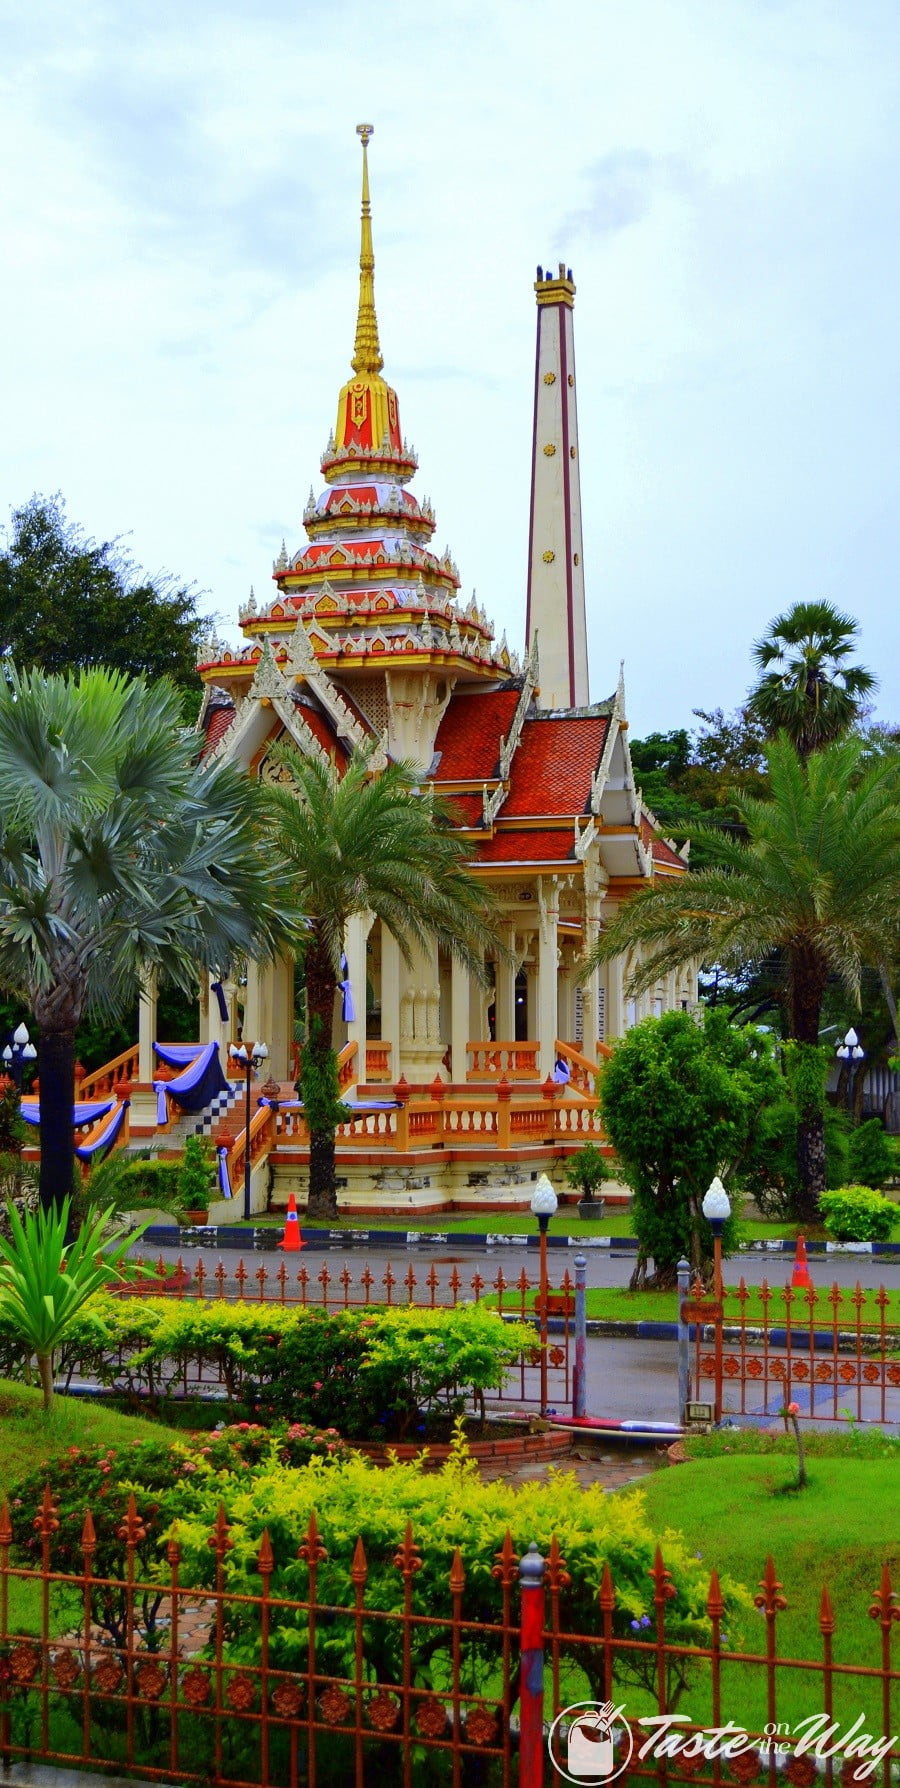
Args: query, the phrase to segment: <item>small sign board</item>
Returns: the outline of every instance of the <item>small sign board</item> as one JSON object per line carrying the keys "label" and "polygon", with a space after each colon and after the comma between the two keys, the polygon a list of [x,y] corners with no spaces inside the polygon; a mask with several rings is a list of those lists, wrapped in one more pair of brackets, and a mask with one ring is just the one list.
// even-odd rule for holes
{"label": "small sign board", "polygon": [[681,1305],[681,1320],[685,1323],[705,1323],[709,1324],[722,1321],[723,1313],[723,1304],[712,1300],[700,1300],[684,1299]]}
{"label": "small sign board", "polygon": [[687,1422],[706,1423],[712,1423],[714,1419],[714,1405],[708,1402],[694,1401],[688,1401],[685,1407],[685,1418]]}

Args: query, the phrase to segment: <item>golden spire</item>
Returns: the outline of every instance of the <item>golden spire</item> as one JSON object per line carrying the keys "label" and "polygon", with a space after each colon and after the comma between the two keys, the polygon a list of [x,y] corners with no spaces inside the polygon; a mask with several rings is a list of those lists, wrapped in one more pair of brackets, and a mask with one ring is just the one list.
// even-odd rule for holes
{"label": "golden spire", "polygon": [[374,262],[367,157],[367,146],[375,128],[369,124],[359,124],[356,128],[362,143],[363,155],[359,302],[354,352],[351,364],[356,374],[379,374],[384,364],[380,349],[374,299]]}

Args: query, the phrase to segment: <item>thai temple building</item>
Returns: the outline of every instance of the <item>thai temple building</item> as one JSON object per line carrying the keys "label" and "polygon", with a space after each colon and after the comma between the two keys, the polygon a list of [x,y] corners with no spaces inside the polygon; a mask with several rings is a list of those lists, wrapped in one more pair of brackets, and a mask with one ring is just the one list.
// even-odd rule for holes
{"label": "thai temple building", "polygon": [[[472,867],[497,893],[505,951],[489,969],[486,989],[435,947],[406,965],[393,937],[365,912],[354,916],[345,944],[354,1016],[334,1019],[342,1087],[360,1113],[339,1139],[338,1162],[348,1204],[414,1203],[425,1209],[526,1181],[598,1132],[593,1077],[600,1054],[639,1017],[696,1001],[694,976],[671,976],[636,1002],[626,996],[629,963],[617,960],[580,981],[579,964],[606,917],[653,877],[682,874],[685,860],[660,834],[632,777],[623,676],[604,699],[590,700],[580,492],[572,274],[564,267],[536,272],[537,333],[530,513],[522,654],[495,633],[485,609],[461,596],[460,575],[450,549],[435,550],[435,511],[414,489],[418,460],[402,429],[398,395],[384,377],[374,293],[374,257],[367,154],[372,127],[358,126],[362,147],[362,206],[358,312],[350,375],[339,391],[334,422],[302,516],[306,539],[282,543],[266,599],[251,596],[239,615],[245,643],[234,652],[209,639],[199,666],[205,692],[198,724],[207,761],[225,756],[261,778],[278,778],[272,751],[279,738],[344,765],[357,745],[372,750],[374,769],[391,758],[410,760],[454,808]],[[247,968],[246,984],[209,988],[201,998],[201,1042],[218,1042],[223,1063],[235,1036],[267,1040],[269,1086],[287,1091],[296,1071],[294,963]],[[274,1171],[276,1189],[302,1189],[303,1123],[278,1113],[277,1104],[253,1161]],[[155,1001],[150,987],[142,1004],[140,1058],[132,1102],[132,1136],[148,1135],[137,1093],[154,1082]],[[237,1150],[231,1169],[241,1177],[240,1142],[232,1109],[225,1120]]]}

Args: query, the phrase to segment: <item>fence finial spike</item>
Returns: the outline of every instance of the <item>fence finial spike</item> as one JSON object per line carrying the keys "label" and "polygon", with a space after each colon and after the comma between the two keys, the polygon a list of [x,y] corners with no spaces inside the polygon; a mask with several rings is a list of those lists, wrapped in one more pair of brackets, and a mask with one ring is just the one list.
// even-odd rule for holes
{"label": "fence finial spike", "polygon": [[712,1619],[720,1619],[725,1611],[725,1602],[721,1591],[720,1582],[717,1569],[714,1567],[711,1572],[706,1606],[708,1615]]}

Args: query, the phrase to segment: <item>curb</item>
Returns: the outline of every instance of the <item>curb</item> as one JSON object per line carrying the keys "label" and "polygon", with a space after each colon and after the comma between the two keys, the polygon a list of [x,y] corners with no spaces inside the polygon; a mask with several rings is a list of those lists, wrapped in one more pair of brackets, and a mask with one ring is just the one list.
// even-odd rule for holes
{"label": "curb", "polygon": [[[490,1232],[466,1232],[390,1230],[335,1230],[301,1227],[302,1242],[316,1251],[342,1247],[350,1251],[361,1248],[466,1245],[485,1248],[524,1247],[535,1250],[540,1246],[538,1234],[528,1231],[509,1235]],[[209,1247],[223,1251],[243,1249],[249,1252],[278,1252],[280,1239],[277,1227],[249,1228],[238,1226],[179,1227],[174,1225],[155,1225],[145,1230],[143,1239],[150,1245],[189,1248]],[[808,1255],[831,1256],[879,1256],[900,1261],[900,1242],[842,1243],[810,1241],[806,1245]],[[559,1249],[604,1250],[612,1256],[637,1253],[637,1238],[547,1235],[547,1247]],[[794,1255],[797,1244],[788,1238],[769,1241],[753,1241],[741,1244],[737,1254]]]}

